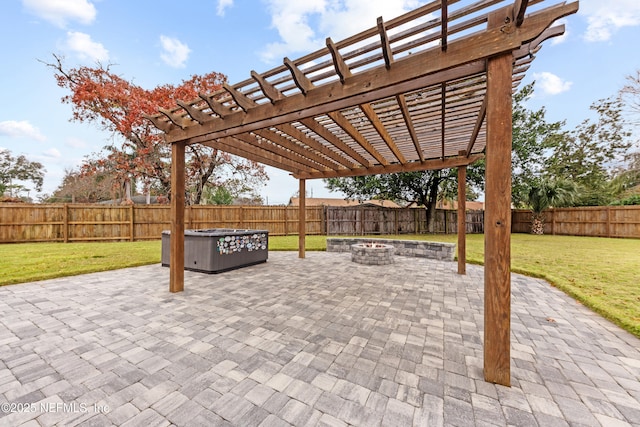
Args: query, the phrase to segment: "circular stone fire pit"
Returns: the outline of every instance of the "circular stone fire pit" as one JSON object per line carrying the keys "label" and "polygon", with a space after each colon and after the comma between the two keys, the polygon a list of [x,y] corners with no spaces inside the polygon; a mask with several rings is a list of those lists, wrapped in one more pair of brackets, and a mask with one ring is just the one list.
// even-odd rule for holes
{"label": "circular stone fire pit", "polygon": [[383,265],[392,264],[394,261],[393,255],[394,257],[395,248],[391,245],[372,242],[373,243],[360,243],[351,245],[351,260],[356,263],[370,265]]}

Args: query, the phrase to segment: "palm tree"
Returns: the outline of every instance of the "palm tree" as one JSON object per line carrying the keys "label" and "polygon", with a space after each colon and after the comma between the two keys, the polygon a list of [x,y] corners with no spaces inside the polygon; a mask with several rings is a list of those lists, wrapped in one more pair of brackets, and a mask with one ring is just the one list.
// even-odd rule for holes
{"label": "palm tree", "polygon": [[532,210],[532,220],[531,233],[538,235],[544,234],[544,222],[545,218],[544,211],[550,207],[557,207],[569,205],[573,203],[577,195],[577,187],[574,182],[561,179],[554,180],[552,179],[544,178],[539,180],[531,186],[527,198],[527,202]]}

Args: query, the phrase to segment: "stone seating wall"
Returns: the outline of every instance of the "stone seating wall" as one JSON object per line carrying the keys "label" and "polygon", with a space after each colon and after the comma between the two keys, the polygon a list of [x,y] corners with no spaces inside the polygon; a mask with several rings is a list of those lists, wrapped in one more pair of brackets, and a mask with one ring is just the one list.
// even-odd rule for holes
{"label": "stone seating wall", "polygon": [[449,243],[422,241],[368,238],[344,238],[334,237],[332,238],[327,238],[327,252],[351,252],[351,244],[372,242],[393,245],[395,248],[395,255],[413,257],[418,257],[448,261],[454,261],[455,251],[455,243]]}

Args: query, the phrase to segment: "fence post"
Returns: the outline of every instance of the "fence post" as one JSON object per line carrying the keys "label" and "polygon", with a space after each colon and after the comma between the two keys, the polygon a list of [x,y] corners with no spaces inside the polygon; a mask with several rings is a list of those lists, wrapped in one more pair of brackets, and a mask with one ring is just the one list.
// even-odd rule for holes
{"label": "fence post", "polygon": [[68,243],[69,241],[69,207],[67,203],[64,204],[63,213],[64,217],[63,218],[63,229],[64,243]]}
{"label": "fence post", "polygon": [[607,237],[611,237],[611,209],[612,208],[608,207],[606,209],[606,235]]}
{"label": "fence post", "polygon": [[239,218],[239,227],[237,228],[244,228],[244,211],[243,206],[240,206],[239,211],[240,209]]}
{"label": "fence post", "polygon": [[552,222],[551,226],[552,230],[552,235],[556,235],[556,213],[555,208],[552,208],[551,212],[552,214]]}
{"label": "fence post", "polygon": [[332,231],[329,224],[329,210],[330,210],[329,206],[323,206],[324,217],[325,223],[325,231],[327,236],[331,235],[331,231]]}
{"label": "fence post", "polygon": [[447,222],[448,216],[448,210],[443,210],[444,224],[444,233],[445,235],[448,234],[448,220]]}
{"label": "fence post", "polygon": [[134,211],[134,205],[130,205],[129,208],[130,224],[129,222],[130,236],[130,241],[133,242],[134,240]]}
{"label": "fence post", "polygon": [[399,233],[399,227],[398,212],[395,208],[394,210],[394,218],[395,234],[398,235]]}

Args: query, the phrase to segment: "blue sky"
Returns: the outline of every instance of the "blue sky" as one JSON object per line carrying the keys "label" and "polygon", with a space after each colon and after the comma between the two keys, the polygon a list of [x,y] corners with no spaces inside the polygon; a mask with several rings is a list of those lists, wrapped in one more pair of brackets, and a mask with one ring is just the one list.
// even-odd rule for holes
{"label": "blue sky", "polygon": [[[3,56],[0,66],[0,147],[43,163],[47,169],[43,192],[51,193],[60,184],[65,168],[76,168],[85,156],[98,151],[113,138],[92,124],[69,122],[71,107],[59,101],[66,93],[56,85],[52,72],[37,60],[51,60],[53,53],[64,55],[66,66],[95,65],[97,61],[114,64],[111,70],[147,89],[165,83],[178,83],[192,75],[216,71],[226,74],[232,84],[249,78],[251,70],[265,71],[279,65],[285,56],[295,58],[323,47],[326,36],[338,40],[375,25],[378,15],[388,20],[427,2],[412,0],[195,0],[187,2],[160,0],[6,0],[0,7],[0,47]],[[625,77],[640,69],[640,57],[637,44],[640,40],[640,2],[636,0],[580,0],[580,12],[564,20],[568,32],[562,38],[546,42],[527,74],[526,82],[536,79],[536,93],[529,108],[546,107],[548,120],[566,120],[571,128],[590,115],[589,105],[599,99],[615,95],[625,83]],[[297,181],[283,172],[267,168],[271,179],[260,194],[272,204],[286,203],[297,189]],[[309,181],[307,187],[317,197],[340,197],[338,193],[329,193],[320,181]]]}

